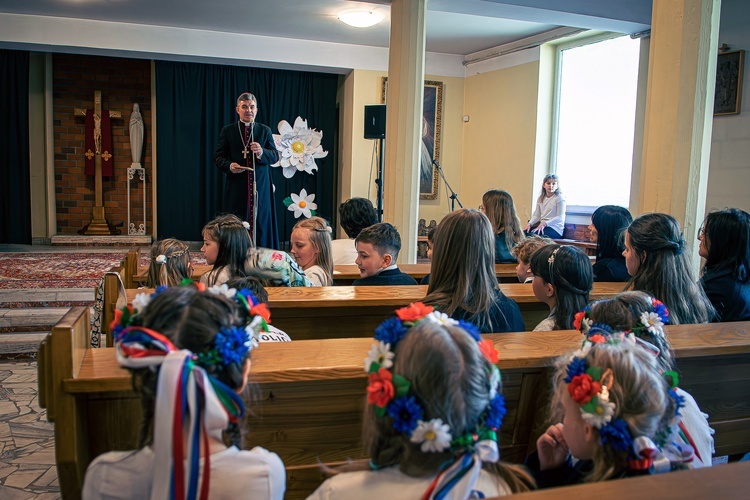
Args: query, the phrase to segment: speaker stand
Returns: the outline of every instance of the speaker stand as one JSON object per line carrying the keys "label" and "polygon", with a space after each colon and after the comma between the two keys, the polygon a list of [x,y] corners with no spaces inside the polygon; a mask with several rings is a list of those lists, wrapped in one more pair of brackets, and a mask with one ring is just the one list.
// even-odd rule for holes
{"label": "speaker stand", "polygon": [[377,210],[378,222],[383,222],[383,193],[384,157],[385,143],[383,138],[379,139],[378,138],[380,149],[377,176],[375,182],[377,186]]}

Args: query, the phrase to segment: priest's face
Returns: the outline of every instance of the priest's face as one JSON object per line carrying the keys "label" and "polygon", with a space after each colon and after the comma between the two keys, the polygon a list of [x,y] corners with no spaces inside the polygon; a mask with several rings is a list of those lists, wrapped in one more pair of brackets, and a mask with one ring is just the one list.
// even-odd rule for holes
{"label": "priest's face", "polygon": [[255,117],[258,111],[257,104],[255,101],[242,100],[236,108],[238,115],[240,120],[246,123],[254,122]]}

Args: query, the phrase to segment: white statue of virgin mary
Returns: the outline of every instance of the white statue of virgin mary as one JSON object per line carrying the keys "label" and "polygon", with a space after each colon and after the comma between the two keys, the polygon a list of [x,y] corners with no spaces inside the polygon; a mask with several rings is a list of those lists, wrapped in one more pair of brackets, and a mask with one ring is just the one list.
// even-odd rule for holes
{"label": "white statue of virgin mary", "polygon": [[138,104],[134,102],[129,125],[130,144],[133,167],[141,167],[140,161],[142,153],[144,134],[144,125]]}

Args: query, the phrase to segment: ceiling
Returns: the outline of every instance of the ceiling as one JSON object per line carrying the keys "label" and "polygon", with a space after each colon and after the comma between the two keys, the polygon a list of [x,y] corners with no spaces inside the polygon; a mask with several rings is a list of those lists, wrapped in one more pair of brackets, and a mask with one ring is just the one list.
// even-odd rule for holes
{"label": "ceiling", "polygon": [[[139,25],[173,27],[214,32],[249,34],[290,39],[320,41],[387,48],[389,41],[390,2],[363,2],[348,0],[40,0],[1,0],[0,13],[20,14],[130,23]],[[463,56],[545,32],[561,26],[596,29],[633,33],[650,28],[652,0],[427,0],[426,43],[428,52],[458,55]],[[361,29],[348,27],[337,19],[337,14],[349,10],[375,10],[384,14],[385,21],[371,28]]]}

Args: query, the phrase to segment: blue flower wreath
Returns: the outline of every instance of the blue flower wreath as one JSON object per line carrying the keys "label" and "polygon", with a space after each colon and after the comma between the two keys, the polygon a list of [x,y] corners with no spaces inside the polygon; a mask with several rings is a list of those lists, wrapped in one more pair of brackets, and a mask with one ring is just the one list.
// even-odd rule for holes
{"label": "blue flower wreath", "polygon": [[572,361],[568,364],[567,369],[567,377],[563,380],[567,383],[570,383],[574,377],[581,374],[585,372],[587,365],[586,360],[576,357],[574,357]]}
{"label": "blue flower wreath", "polygon": [[393,349],[407,333],[408,329],[398,317],[394,316],[383,321],[375,330],[374,338],[387,344],[391,344]]}
{"label": "blue flower wreath", "polygon": [[487,416],[484,424],[491,429],[498,430],[501,426],[504,418],[507,412],[505,401],[505,397],[501,394],[497,394],[491,401],[487,412]]}
{"label": "blue flower wreath", "polygon": [[617,418],[601,428],[599,432],[602,445],[610,444],[615,451],[628,451],[632,445],[633,441],[627,422],[620,418]]}
{"label": "blue flower wreath", "polygon": [[219,331],[214,340],[214,346],[219,355],[221,362],[225,367],[233,363],[241,363],[249,351],[249,336],[246,330],[242,327],[235,327],[230,329],[226,328]]}
{"label": "blue flower wreath", "polygon": [[417,421],[423,419],[423,410],[413,396],[404,396],[396,398],[388,404],[387,411],[388,415],[393,419],[393,428],[397,431],[401,433],[411,434],[413,430],[417,427]]}

